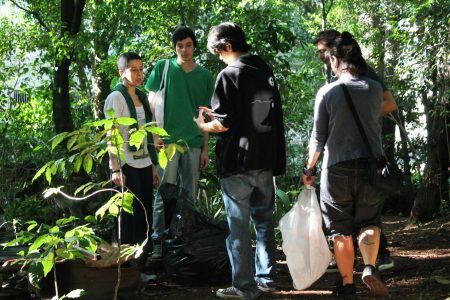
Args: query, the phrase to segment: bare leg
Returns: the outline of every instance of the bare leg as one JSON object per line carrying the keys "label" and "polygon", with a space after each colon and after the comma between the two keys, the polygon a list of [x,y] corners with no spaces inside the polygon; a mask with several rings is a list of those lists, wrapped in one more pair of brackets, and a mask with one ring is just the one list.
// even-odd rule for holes
{"label": "bare leg", "polygon": [[338,268],[342,278],[343,285],[349,284],[353,284],[353,272],[354,256],[355,256],[354,252],[354,248],[352,238],[352,236],[334,236],[334,253]]}
{"label": "bare leg", "polygon": [[360,251],[364,261],[364,265],[370,265],[375,266],[376,260],[378,254],[380,239],[380,233],[381,231],[379,227],[373,226],[368,226],[370,227],[362,228],[358,237]]}

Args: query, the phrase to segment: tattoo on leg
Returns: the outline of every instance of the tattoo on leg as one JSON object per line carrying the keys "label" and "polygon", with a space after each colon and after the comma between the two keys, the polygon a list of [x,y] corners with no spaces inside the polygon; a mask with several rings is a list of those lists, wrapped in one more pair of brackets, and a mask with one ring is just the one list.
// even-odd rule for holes
{"label": "tattoo on leg", "polygon": [[374,245],[374,243],[370,241],[368,236],[365,236],[362,241],[363,244],[367,245],[371,246],[369,245]]}

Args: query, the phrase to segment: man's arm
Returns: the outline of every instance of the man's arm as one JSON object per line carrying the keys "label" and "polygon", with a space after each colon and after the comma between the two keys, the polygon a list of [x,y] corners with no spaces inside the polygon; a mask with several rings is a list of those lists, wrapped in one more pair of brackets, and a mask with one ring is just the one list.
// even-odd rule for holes
{"label": "man's arm", "polygon": [[397,110],[398,107],[396,102],[392,94],[389,90],[387,90],[383,92],[383,99],[382,101],[380,113],[379,112],[380,117],[382,117],[396,110]]}

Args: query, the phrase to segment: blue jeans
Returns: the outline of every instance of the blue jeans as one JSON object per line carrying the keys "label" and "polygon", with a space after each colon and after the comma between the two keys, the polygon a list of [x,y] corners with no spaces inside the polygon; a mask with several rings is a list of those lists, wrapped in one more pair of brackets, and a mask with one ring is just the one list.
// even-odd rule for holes
{"label": "blue jeans", "polygon": [[[184,148],[185,152],[182,154],[176,150],[176,152],[171,160],[167,163],[165,170],[158,166],[158,172],[161,178],[160,182],[160,186],[165,183],[169,183],[181,186],[183,188],[189,192],[192,196],[193,201],[196,197],[197,188],[199,177],[199,168],[201,148],[189,148],[191,149]],[[153,230],[152,239],[159,242],[162,238],[166,228],[164,213],[164,204],[158,188],[153,205]]]}
{"label": "blue jeans", "polygon": [[[275,196],[274,191],[273,174],[271,170],[253,170],[221,179],[221,186],[230,232],[226,242],[229,257],[232,268],[232,286],[249,298],[259,294],[255,280],[265,283],[273,283],[276,275],[276,265],[275,254],[276,248],[274,230],[273,215]],[[254,257],[249,227],[250,216],[253,222],[256,233],[256,252]]]}

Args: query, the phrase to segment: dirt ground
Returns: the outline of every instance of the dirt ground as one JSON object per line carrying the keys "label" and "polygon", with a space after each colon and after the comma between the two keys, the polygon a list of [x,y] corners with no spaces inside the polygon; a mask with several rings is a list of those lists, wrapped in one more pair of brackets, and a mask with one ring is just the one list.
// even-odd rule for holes
{"label": "dirt ground", "polygon": [[[450,300],[450,215],[418,226],[408,224],[408,219],[400,217],[385,217],[383,221],[384,227],[392,257],[395,262],[395,267],[382,273],[383,278],[388,286],[390,293],[389,299],[397,299]],[[139,288],[139,292],[120,296],[121,300],[154,299],[218,299],[214,294],[218,288],[227,287],[231,283],[225,283],[219,286],[203,285],[192,286],[180,285],[160,277],[155,281]],[[259,299],[333,299],[330,292],[339,277],[336,273],[326,273],[314,284],[306,290],[298,291],[293,288],[291,279],[284,255],[280,249],[278,256],[278,274],[279,278],[277,291],[262,295]],[[2,288],[0,292],[0,299],[31,299],[26,286],[15,285],[15,290],[3,280]],[[355,271],[355,279],[358,299],[370,299],[366,288],[360,279],[362,268],[362,259],[358,256]]]}
{"label": "dirt ground", "polygon": [[[390,293],[389,299],[414,299],[433,300],[450,299],[450,216],[419,225],[408,225],[408,218],[394,217],[385,217],[383,222],[389,245],[389,249],[395,262],[395,267],[382,273],[383,278],[388,286]],[[259,299],[332,299],[331,290],[338,279],[338,274],[326,273],[314,284],[306,290],[298,291],[293,288],[291,279],[284,255],[280,249],[278,264],[278,291],[263,295]],[[179,286],[166,282],[155,282],[144,287],[143,294],[138,299],[217,299],[213,293],[218,289],[228,285],[216,286],[199,286],[195,287]],[[372,299],[368,294],[367,290],[360,278],[363,266],[361,257],[358,257],[355,269],[355,281],[357,285],[357,293],[358,299]]]}

